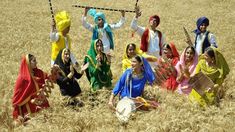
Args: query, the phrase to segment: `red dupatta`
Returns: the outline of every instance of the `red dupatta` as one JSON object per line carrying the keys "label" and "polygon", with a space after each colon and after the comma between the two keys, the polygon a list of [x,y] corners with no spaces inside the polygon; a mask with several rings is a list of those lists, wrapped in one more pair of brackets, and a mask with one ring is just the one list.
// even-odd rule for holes
{"label": "red dupatta", "polygon": [[[173,42],[169,43],[169,44],[172,54],[171,62],[169,63],[164,63],[166,62],[162,59],[164,58],[159,59],[159,61],[158,62],[161,67],[158,71],[157,70],[158,74],[162,75],[167,78],[166,80],[162,81],[160,85],[164,88],[167,88],[165,89],[173,91],[177,88],[178,84],[176,81],[176,69],[173,67],[178,63],[179,59],[179,54]],[[169,70],[168,67],[174,68],[173,69],[172,68],[170,72]]]}
{"label": "red dupatta", "polygon": [[178,63],[179,59],[179,54],[173,42],[170,42],[169,46],[170,46],[172,52],[173,58],[172,57],[173,61],[172,59],[172,65],[174,66]]}
{"label": "red dupatta", "polygon": [[[13,112],[13,117],[16,118],[20,115],[23,116],[27,113],[33,113],[38,111],[39,110],[37,106],[37,105],[31,103],[30,100],[37,97],[36,92],[38,92],[40,88],[45,82],[46,74],[45,76],[44,72],[39,69],[36,68],[32,70],[29,60],[29,56],[28,54],[22,58],[21,64],[18,77],[16,81],[13,97],[13,101],[12,101],[14,109]],[[48,101],[46,101],[39,107],[49,107]],[[34,75],[33,77],[33,73],[34,71]]]}

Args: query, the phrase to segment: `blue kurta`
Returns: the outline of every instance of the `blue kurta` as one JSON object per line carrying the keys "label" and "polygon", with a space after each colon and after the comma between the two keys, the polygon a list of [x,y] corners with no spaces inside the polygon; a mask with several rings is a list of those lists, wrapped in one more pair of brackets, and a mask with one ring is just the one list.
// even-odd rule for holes
{"label": "blue kurta", "polygon": [[[132,71],[132,69],[127,69],[116,84],[112,92],[113,92],[114,95],[120,94],[121,98],[125,97],[127,97],[125,96],[130,97],[130,95],[131,95],[132,98],[134,98],[138,96],[141,96],[142,92],[143,92],[144,88],[145,85],[148,80],[147,79],[146,74],[143,73],[143,77],[139,78],[135,77],[136,78],[131,77]],[[130,94],[130,86],[130,82],[132,82],[132,93]],[[132,79],[132,81],[129,80]],[[129,78],[131,79],[128,79]]]}

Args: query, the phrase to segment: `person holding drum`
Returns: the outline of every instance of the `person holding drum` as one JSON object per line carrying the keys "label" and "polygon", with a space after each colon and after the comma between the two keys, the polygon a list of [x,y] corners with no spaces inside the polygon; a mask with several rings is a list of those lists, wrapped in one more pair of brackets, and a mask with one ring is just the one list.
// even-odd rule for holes
{"label": "person holding drum", "polygon": [[190,94],[191,99],[195,100],[196,101],[201,105],[204,106],[212,104],[218,103],[216,99],[222,98],[220,97],[219,97],[221,89],[219,89],[219,85],[220,87],[224,81],[224,80],[228,74],[229,74],[230,70],[226,61],[222,54],[218,51],[218,49],[212,46],[211,46],[207,48],[206,48],[205,52],[199,59],[198,65],[196,66],[195,73],[196,74],[200,72],[201,72],[211,79],[214,83],[215,84],[213,88],[211,88],[207,91],[204,92],[206,93],[202,96],[199,94],[194,90],[192,90],[192,92]]}
{"label": "person holding drum", "polygon": [[196,52],[194,47],[190,46],[189,46],[187,47],[186,47],[180,57],[180,59],[178,63],[177,63],[175,67],[177,71],[177,76],[176,80],[179,84],[178,86],[178,90],[179,94],[186,94],[186,95],[190,94],[190,93],[192,89],[189,85],[188,80],[189,82],[190,76],[192,76],[196,66],[197,66],[198,62],[198,56],[197,52]]}
{"label": "person holding drum", "polygon": [[155,76],[151,68],[151,67],[145,58],[142,57],[137,55],[138,56],[133,57],[132,60],[131,65],[132,63],[132,68],[127,69],[120,78],[118,82],[116,84],[113,90],[108,103],[110,108],[113,109],[114,107],[114,99],[116,95],[119,95],[121,99],[125,97],[130,98],[135,98],[142,95],[146,83],[148,83],[152,85],[155,79]]}

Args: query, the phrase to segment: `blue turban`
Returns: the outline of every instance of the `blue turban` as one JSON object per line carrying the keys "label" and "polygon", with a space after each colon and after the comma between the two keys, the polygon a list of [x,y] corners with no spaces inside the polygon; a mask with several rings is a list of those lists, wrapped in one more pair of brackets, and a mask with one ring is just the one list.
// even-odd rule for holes
{"label": "blue turban", "polygon": [[199,34],[201,33],[200,28],[200,26],[204,23],[205,23],[207,27],[209,24],[209,19],[205,17],[201,17],[197,20],[196,25],[197,23],[197,29],[194,30],[194,33]]}

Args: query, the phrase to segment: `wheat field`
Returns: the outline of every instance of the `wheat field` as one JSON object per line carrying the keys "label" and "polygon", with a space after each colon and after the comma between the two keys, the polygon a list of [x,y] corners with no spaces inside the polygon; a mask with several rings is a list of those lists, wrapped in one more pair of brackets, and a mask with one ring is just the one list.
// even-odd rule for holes
{"label": "wheat field", "polygon": [[[186,131],[200,131],[231,132],[235,131],[235,73],[234,69],[235,63],[235,56],[234,52],[235,48],[235,9],[235,0],[139,0],[138,4],[142,11],[142,15],[139,19],[138,23],[143,26],[147,26],[149,17],[154,14],[158,14],[162,20],[158,29],[164,33],[167,42],[173,41],[180,52],[188,45],[184,42],[185,38],[182,27],[185,26],[190,32],[196,28],[196,21],[198,17],[205,16],[209,17],[210,23],[209,30],[215,34],[220,49],[228,62],[231,71],[225,82],[226,94],[219,107],[214,106],[208,107],[203,109],[189,101],[187,97],[163,90],[156,86],[152,87],[146,86],[146,94],[153,96],[158,99],[161,104],[158,109],[146,112],[138,111],[134,114],[126,125],[121,124],[114,113],[109,110],[107,103],[111,92],[107,90],[100,90],[95,94],[91,94],[90,87],[85,75],[78,81],[83,92],[78,97],[85,103],[84,107],[73,108],[64,106],[62,102],[62,97],[56,84],[49,98],[50,108],[35,114],[26,126],[22,126],[14,127],[12,123],[12,105],[11,101],[14,87],[20,65],[21,57],[29,52],[37,57],[38,67],[44,71],[49,72],[50,68],[51,43],[49,38],[51,19],[48,0],[0,0],[0,15],[1,17],[0,22],[1,26],[0,31],[0,60],[2,63],[0,67],[0,131],[94,131],[145,131],[152,132],[161,131],[165,132]],[[72,40],[72,51],[81,64],[84,56],[89,48],[92,33],[81,26],[81,17],[85,9],[74,8],[71,4],[76,4],[133,10],[136,0],[64,0],[52,0],[54,10],[57,12],[63,10],[67,10],[70,14],[72,23],[70,33]],[[123,27],[114,31],[115,48],[111,68],[114,75],[113,86],[121,75],[121,60],[124,50],[125,45],[131,42],[139,45],[140,39],[138,35],[131,37],[132,31],[130,28],[131,21],[135,14],[131,13],[126,13],[126,22]],[[104,11],[107,21],[110,23],[118,22],[121,15],[121,12],[114,12]],[[88,17],[88,22],[93,23],[91,17]],[[192,32],[190,37],[193,38]]]}

